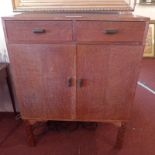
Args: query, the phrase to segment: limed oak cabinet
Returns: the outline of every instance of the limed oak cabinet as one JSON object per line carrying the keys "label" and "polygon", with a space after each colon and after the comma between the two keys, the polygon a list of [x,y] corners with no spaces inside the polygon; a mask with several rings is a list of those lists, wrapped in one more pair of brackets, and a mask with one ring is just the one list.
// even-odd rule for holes
{"label": "limed oak cabinet", "polygon": [[6,39],[10,62],[10,67],[16,95],[22,117],[27,123],[27,129],[29,142],[34,145],[34,139],[31,125],[38,121],[56,120],[71,121],[110,122],[120,126],[117,138],[116,146],[121,147],[126,123],[130,117],[138,76],[140,69],[140,64],[144,49],[144,45],[149,22],[148,18],[139,17],[131,15],[124,15],[78,14],[31,14],[29,13],[10,17],[4,17],[3,20]]}

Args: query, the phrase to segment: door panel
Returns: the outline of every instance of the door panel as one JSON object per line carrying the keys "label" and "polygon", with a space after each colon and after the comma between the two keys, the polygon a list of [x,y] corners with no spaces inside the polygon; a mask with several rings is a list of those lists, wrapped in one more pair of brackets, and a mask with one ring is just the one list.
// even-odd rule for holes
{"label": "door panel", "polygon": [[11,69],[15,86],[16,93],[20,108],[22,112],[23,118],[27,118],[36,119],[34,118],[43,119],[70,119],[73,117],[75,110],[73,102],[75,102],[73,93],[75,88],[73,87],[68,87],[67,82],[68,77],[74,77],[75,73],[74,63],[75,55],[75,49],[74,45],[24,45],[10,45],[9,48],[10,48],[9,53],[11,65]]}
{"label": "door panel", "polygon": [[109,62],[109,66],[107,74],[108,74],[107,86],[106,87],[105,102],[106,106],[105,108],[106,112],[105,114],[105,118],[110,119],[124,120],[129,119],[133,101],[137,84],[137,82],[139,74],[140,63],[143,53],[143,48],[142,46],[122,45],[119,45],[115,46],[110,46],[110,50],[108,62]]}
{"label": "door panel", "polygon": [[77,49],[77,79],[81,79],[83,80],[82,85],[80,88],[77,84],[77,118],[81,120],[95,120],[103,117],[105,95],[107,76],[107,72],[108,60],[107,62],[108,56],[108,50],[107,46],[93,45],[85,46],[87,45],[79,45]]}
{"label": "door panel", "polygon": [[139,46],[107,45],[88,45],[90,46],[83,45],[79,45],[77,49],[78,49],[77,54],[77,79],[84,79],[82,87],[77,87],[77,118],[81,120],[98,121],[119,119],[122,120],[128,119],[132,101],[134,96],[139,67],[139,62],[142,56],[143,48]]}

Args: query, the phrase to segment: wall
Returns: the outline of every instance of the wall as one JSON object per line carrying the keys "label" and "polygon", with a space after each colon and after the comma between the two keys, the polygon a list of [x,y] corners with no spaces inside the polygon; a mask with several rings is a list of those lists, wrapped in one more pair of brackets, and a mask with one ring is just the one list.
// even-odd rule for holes
{"label": "wall", "polygon": [[[12,111],[12,109],[9,96],[8,93],[8,89],[6,83],[6,81],[2,81],[4,82],[0,82],[0,111]],[[150,18],[155,20],[155,6],[143,6],[137,5],[134,14],[139,15],[150,17]],[[11,0],[4,0],[1,2],[0,9],[0,16],[5,16],[11,14],[12,12]],[[5,43],[2,29],[1,22],[0,25],[0,52],[3,53],[3,56],[2,55],[1,53],[0,57],[5,57],[4,56],[5,50],[6,49],[5,47]],[[3,59],[4,61],[4,58]]]}
{"label": "wall", "polygon": [[137,5],[135,10],[134,14],[144,16],[152,18],[151,19],[151,20],[155,20],[155,4],[154,6],[152,5]]}
{"label": "wall", "polygon": [[[7,53],[6,55],[6,49],[4,37],[2,26],[1,21],[0,19],[0,62],[4,61],[8,61],[7,56],[6,57]],[[3,16],[8,15],[12,13],[12,5],[11,0],[4,0],[1,2],[0,9],[0,17]]]}

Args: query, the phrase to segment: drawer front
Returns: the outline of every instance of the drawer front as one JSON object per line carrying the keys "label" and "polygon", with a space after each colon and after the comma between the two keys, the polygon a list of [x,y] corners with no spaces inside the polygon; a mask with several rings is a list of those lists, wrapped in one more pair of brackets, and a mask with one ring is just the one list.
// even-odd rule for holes
{"label": "drawer front", "polygon": [[145,29],[145,22],[115,22],[97,21],[77,21],[75,26],[76,30],[76,37],[77,41],[96,41],[115,42],[142,42],[143,40],[144,33]]}
{"label": "drawer front", "polygon": [[8,42],[13,43],[50,43],[60,41],[71,41],[72,39],[72,22],[70,21],[6,21],[5,23]]}

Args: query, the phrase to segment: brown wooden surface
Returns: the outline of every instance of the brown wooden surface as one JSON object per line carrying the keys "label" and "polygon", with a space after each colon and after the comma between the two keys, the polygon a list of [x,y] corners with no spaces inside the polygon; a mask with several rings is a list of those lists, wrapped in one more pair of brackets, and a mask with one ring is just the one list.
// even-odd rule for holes
{"label": "brown wooden surface", "polygon": [[[23,119],[33,122],[51,120],[83,121],[108,122],[116,124],[129,120],[131,114],[132,104],[134,97],[139,70],[144,48],[144,44],[149,23],[148,18],[123,15],[83,15],[69,14],[65,15],[43,14],[29,14],[3,18],[3,22],[11,66],[12,75],[19,106],[21,113]],[[27,129],[28,139],[29,143],[34,144],[34,139],[32,130],[32,126],[28,124]],[[122,146],[124,132],[124,126],[119,131],[116,146]],[[118,29],[118,33],[110,35],[103,34],[104,29]],[[46,33],[32,34],[32,28],[41,28],[46,29]]]}
{"label": "brown wooden surface", "polygon": [[27,140],[27,141],[30,147],[31,145],[31,147],[35,146],[36,142],[36,139],[33,131],[33,127],[32,123],[31,125],[29,121],[25,120],[24,122],[25,126],[25,130],[26,134],[27,138],[26,136]]}
{"label": "brown wooden surface", "polygon": [[[136,42],[142,42],[143,40],[144,33],[145,27],[145,22],[141,23],[142,22],[115,22],[111,21],[107,22],[103,21],[79,21],[75,23],[77,24],[76,25],[77,41],[92,41],[117,42],[123,42],[127,41]],[[113,29],[111,30],[115,30],[119,31],[115,34],[105,34],[104,31],[109,30]]]}
{"label": "brown wooden surface", "polygon": [[[12,72],[17,96],[22,113],[22,117],[26,119],[55,120],[109,121],[126,120],[129,118],[129,113],[135,90],[138,74],[140,61],[143,51],[143,42],[145,37],[146,31],[145,27],[148,23],[148,18],[144,18],[122,15],[118,16],[104,15],[86,15],[75,18],[76,14],[65,16],[67,15],[39,14],[20,15],[15,17],[3,18],[6,35],[6,37],[9,41],[8,46]],[[51,30],[45,34],[34,34],[39,36],[34,37],[31,29],[41,27]],[[117,34],[109,35],[108,36],[102,33],[106,29],[116,29],[120,30]],[[67,81],[70,77],[72,81],[72,86],[68,87]],[[79,87],[79,80],[82,79],[82,87]],[[55,41],[59,41],[59,45],[54,45]],[[115,43],[119,42],[119,45],[114,45]],[[24,33],[19,34],[19,30]],[[14,32],[11,30],[15,27]],[[35,18],[35,22],[31,20]]]}
{"label": "brown wooden surface", "polygon": [[107,46],[97,45],[96,46],[90,45],[83,45],[77,47],[77,79],[81,79],[83,80],[82,85],[81,87],[77,86],[77,118],[81,120],[98,120],[103,119],[104,111],[104,96],[106,88],[105,85],[106,85],[107,77],[107,67],[108,63],[107,58],[108,60],[108,50]]}
{"label": "brown wooden surface", "polygon": [[77,86],[77,118],[81,120],[95,120],[93,121],[102,120],[124,120],[129,119],[129,112],[131,108],[133,97],[136,85],[136,80],[138,76],[139,67],[139,63],[141,58],[143,49],[139,46],[132,46],[116,45],[112,46],[106,45],[80,45],[77,49],[77,79],[83,79],[83,85],[80,87]]}
{"label": "brown wooden surface", "polygon": [[74,115],[75,108],[73,107],[75,103],[74,96],[75,87],[68,87],[67,81],[69,77],[74,78],[75,70],[74,65],[75,49],[74,45],[30,45],[9,45],[9,53],[11,65],[13,79],[15,84],[17,98],[20,106],[21,113],[23,118],[27,118],[36,119],[36,118],[43,119],[71,119]]}
{"label": "brown wooden surface", "polygon": [[[72,41],[72,22],[70,21],[46,21],[42,22],[38,21],[8,21],[4,24],[6,24],[6,31],[9,43],[14,43],[51,43],[55,41]],[[43,33],[33,33],[32,31],[37,28],[45,30],[45,32]]]}
{"label": "brown wooden surface", "polygon": [[117,149],[121,149],[123,145],[125,134],[127,127],[127,123],[126,122],[122,122],[121,125],[121,126],[118,131],[116,141],[114,148]]}
{"label": "brown wooden surface", "polygon": [[96,21],[100,20],[105,21],[132,21],[130,22],[137,21],[149,21],[149,18],[147,17],[138,16],[130,14],[102,14],[96,13],[98,14],[92,13],[73,13],[75,14],[67,13],[49,13],[40,12],[34,13],[36,12],[29,12],[31,13],[27,13],[13,14],[9,16],[3,17],[1,18],[4,20],[27,21],[39,21],[37,20],[46,21],[51,21],[55,20],[62,21],[66,20],[68,21],[73,20],[80,21],[78,20],[90,21],[94,20]]}

